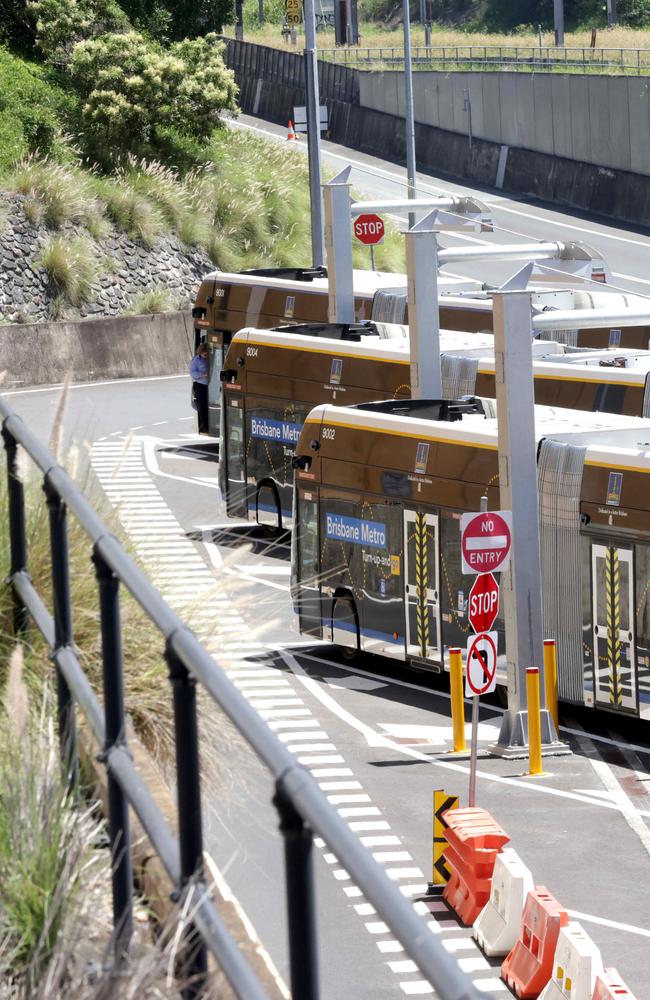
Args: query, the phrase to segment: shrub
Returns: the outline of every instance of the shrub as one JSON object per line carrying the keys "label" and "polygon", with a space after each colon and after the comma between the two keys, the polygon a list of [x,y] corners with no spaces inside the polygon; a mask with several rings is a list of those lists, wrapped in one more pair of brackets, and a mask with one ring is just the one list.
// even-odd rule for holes
{"label": "shrub", "polygon": [[92,250],[88,242],[82,238],[74,238],[55,236],[45,245],[40,262],[46,271],[50,279],[71,305],[76,306],[90,298],[92,283],[96,273],[96,261]]}
{"label": "shrub", "polygon": [[65,65],[69,60],[75,45],[81,40],[96,37],[108,32],[127,31],[130,27],[128,19],[115,0],[33,0],[27,5],[36,19],[36,38],[37,44],[47,61],[56,65]]}
{"label": "shrub", "polygon": [[236,110],[234,75],[225,67],[222,56],[223,47],[212,34],[200,40],[180,42],[165,51],[152,46],[141,34],[130,32],[126,34],[109,34],[76,44],[70,64],[71,78],[82,99],[82,117],[92,150],[105,162],[127,152],[142,153],[155,148],[157,128],[173,128],[182,134],[199,137],[210,135],[222,110]]}
{"label": "shrub", "polygon": [[73,125],[76,106],[76,98],[65,88],[65,82],[57,72],[19,58],[0,47],[0,172],[9,169],[17,160],[38,149],[43,154],[54,152],[62,157],[65,153],[65,131]]}

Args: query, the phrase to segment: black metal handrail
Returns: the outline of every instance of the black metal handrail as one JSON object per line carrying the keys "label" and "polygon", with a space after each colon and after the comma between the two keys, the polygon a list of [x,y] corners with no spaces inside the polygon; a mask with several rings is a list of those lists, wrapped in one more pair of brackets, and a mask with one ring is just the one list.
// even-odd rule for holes
{"label": "black metal handrail", "polygon": [[[207,975],[207,949],[213,954],[237,996],[250,1000],[264,1000],[266,992],[225,927],[204,881],[199,749],[195,682],[201,683],[272,774],[285,854],[291,981],[293,1000],[317,1000],[319,994],[312,854],[314,833],[324,840],[443,1000],[485,1000],[486,994],[479,991],[339,815],[308,772],[284,746],[188,628],[172,610],[97,515],[77,485],[1,396],[2,434],[7,456],[10,577],[14,599],[14,628],[18,638],[26,633],[30,616],[51,650],[56,672],[62,762],[71,781],[75,780],[77,765],[75,702],[81,708],[100,747],[108,778],[108,822],[113,865],[113,913],[118,957],[126,952],[132,927],[132,865],[128,806],[133,808],[181,899],[192,889],[186,967],[186,998],[202,995]],[[131,759],[126,740],[120,617],[120,584],[124,585],[162,635],[173,693],[178,821],[177,841]],[[67,530],[67,510],[72,512],[90,539],[99,589],[101,623],[104,711],[76,656],[73,638]],[[52,616],[34,587],[28,572],[24,490],[16,459],[19,445],[42,471],[49,513],[53,598]]]}

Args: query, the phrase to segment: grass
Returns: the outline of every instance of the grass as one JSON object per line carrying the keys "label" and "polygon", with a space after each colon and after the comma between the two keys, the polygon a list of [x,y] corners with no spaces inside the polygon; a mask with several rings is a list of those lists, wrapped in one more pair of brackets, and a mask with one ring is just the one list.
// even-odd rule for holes
{"label": "grass", "polygon": [[55,735],[49,686],[45,685],[40,715],[31,714],[25,680],[22,647],[16,647],[10,657],[2,711],[0,750],[0,959],[0,979],[3,972],[24,983],[27,993],[35,988],[51,961],[68,912],[75,906],[84,867],[90,863],[91,846],[100,830],[92,809],[78,809],[63,780]]}
{"label": "grass", "polygon": [[57,235],[49,239],[43,249],[39,263],[43,266],[55,287],[73,306],[77,306],[89,300],[92,292],[92,284],[97,272],[97,263],[92,248],[85,238]]}
{"label": "grass", "polygon": [[[157,631],[130,597],[123,592],[121,604],[124,650],[126,705],[138,733],[150,750],[161,757],[167,757],[173,745],[171,732],[172,702],[166,681],[167,669],[162,654],[162,640]],[[101,689],[101,646],[97,586],[88,537],[75,519],[69,517],[70,564],[75,638],[81,662],[97,690]],[[52,608],[48,518],[40,481],[31,464],[26,464],[23,474],[26,502],[26,517],[30,575],[48,607]],[[7,678],[3,674],[13,642],[11,621],[12,605],[8,590],[5,586],[0,593],[0,687]],[[0,478],[0,571],[4,580],[8,575],[9,542],[6,515],[6,479],[4,473]],[[31,664],[30,685],[38,684],[52,672],[46,647],[35,632],[32,638],[33,657]],[[65,464],[73,477],[78,477],[97,507],[101,508],[101,501],[90,489],[88,476],[77,471],[82,455],[75,449],[70,449]],[[56,430],[63,418],[61,414],[55,421],[52,443],[55,447],[61,433]],[[109,524],[115,531],[118,526],[109,519]]]}
{"label": "grass", "polygon": [[[183,984],[174,980],[174,970],[184,925],[192,905],[192,889],[182,907],[173,911],[163,926],[159,926],[154,940],[148,911],[140,898],[134,897],[134,931],[126,961],[114,964],[110,856],[106,843],[105,826],[97,807],[84,798],[84,788],[69,790],[62,776],[56,727],[53,684],[41,680],[34,686],[33,672],[41,672],[32,652],[23,659],[23,646],[16,646],[10,654],[4,689],[0,691],[0,997],[4,1000],[150,1000],[178,997]],[[213,987],[220,992],[224,982],[217,976]]]}
{"label": "grass", "polygon": [[[216,131],[205,148],[206,164],[185,174],[156,162],[131,160],[113,176],[103,177],[71,165],[63,165],[32,156],[19,163],[10,181],[14,190],[25,196],[24,209],[30,218],[41,221],[56,230],[72,225],[98,239],[114,227],[150,247],[163,235],[172,233],[187,245],[202,248],[220,269],[233,270],[258,266],[291,266],[311,260],[311,248],[307,159],[297,149],[225,128]],[[44,251],[43,261],[53,281],[71,304],[77,305],[87,297],[93,272],[92,255],[84,254],[82,244],[53,235]],[[377,268],[390,271],[404,269],[402,240],[393,229],[376,253]],[[368,253],[361,247],[355,249],[355,266],[369,267]],[[160,301],[160,294],[154,294],[150,304]]]}
{"label": "grass", "polygon": [[134,315],[159,314],[179,308],[178,300],[171,294],[169,290],[163,287],[156,287],[138,296],[133,302],[129,311]]}
{"label": "grass", "polygon": [[[539,34],[530,30],[510,34],[449,28],[433,25],[431,46],[459,47],[460,60],[469,46],[512,46],[539,48]],[[613,29],[599,29],[597,33],[596,48],[585,53],[587,60],[592,58],[596,64],[602,57],[601,49],[646,49],[648,54],[641,57],[641,65],[650,68],[650,30],[617,27]],[[401,20],[391,27],[373,21],[364,21],[360,26],[360,48],[394,48],[403,53],[403,33]],[[245,34],[247,41],[297,52],[304,48],[304,31],[297,29],[297,46],[287,45],[281,37],[279,23],[266,23],[262,28],[251,26]],[[591,48],[591,29],[565,33],[565,47],[578,50],[572,58],[583,60],[582,50]],[[335,50],[334,31],[317,33],[317,44],[320,50]],[[417,23],[411,25],[412,46],[425,46],[424,28]],[[353,65],[357,49],[342,49],[337,50],[336,61],[345,62],[347,56]],[[554,47],[554,37],[552,31],[542,32],[542,44],[545,49]],[[234,26],[227,26],[223,32],[234,38]],[[630,60],[632,71],[636,68],[636,57]],[[599,71],[599,66],[595,65],[589,70]],[[472,66],[468,64],[458,68],[468,69]]]}

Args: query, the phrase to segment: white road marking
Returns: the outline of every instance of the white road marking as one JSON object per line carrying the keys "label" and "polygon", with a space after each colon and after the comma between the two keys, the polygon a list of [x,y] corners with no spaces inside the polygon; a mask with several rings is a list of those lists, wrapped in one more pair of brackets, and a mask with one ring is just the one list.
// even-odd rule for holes
{"label": "white road marking", "polygon": [[[185,379],[189,377],[184,374],[177,375],[141,377],[117,379],[83,383],[75,383],[68,386],[68,390],[83,389],[93,389],[104,386],[137,384],[144,382],[152,382]],[[44,387],[12,390],[3,392],[3,396],[28,395],[49,392],[59,392],[64,385],[60,383]],[[124,431],[116,431],[110,436],[123,435]]]}

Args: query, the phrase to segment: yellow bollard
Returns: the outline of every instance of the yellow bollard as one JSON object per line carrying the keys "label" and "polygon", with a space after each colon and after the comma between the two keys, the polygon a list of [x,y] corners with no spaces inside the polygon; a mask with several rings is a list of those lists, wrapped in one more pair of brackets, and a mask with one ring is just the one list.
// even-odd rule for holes
{"label": "yellow bollard", "polygon": [[526,668],[526,677],[528,712],[529,765],[531,775],[542,775],[541,726],[541,712],[540,695],[539,668]]}
{"label": "yellow bollard", "polygon": [[450,648],[449,652],[450,668],[451,709],[452,713],[454,752],[466,752],[464,710],[463,679],[462,653],[460,648]]}
{"label": "yellow bollard", "polygon": [[558,701],[557,686],[557,661],[556,644],[555,640],[544,640],[544,660],[546,691],[546,697],[547,707],[555,724],[556,732],[559,734]]}

